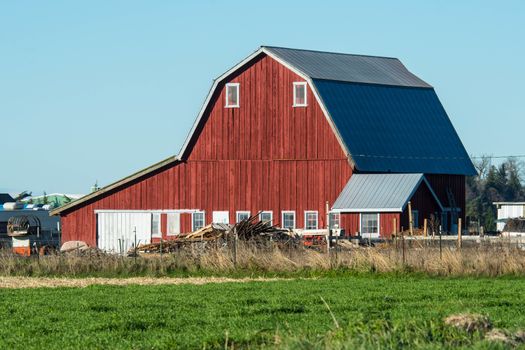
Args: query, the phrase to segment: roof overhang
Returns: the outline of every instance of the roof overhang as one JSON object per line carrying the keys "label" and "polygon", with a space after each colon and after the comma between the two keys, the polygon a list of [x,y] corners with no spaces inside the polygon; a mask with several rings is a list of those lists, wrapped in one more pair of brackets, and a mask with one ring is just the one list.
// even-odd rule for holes
{"label": "roof overhang", "polygon": [[[427,186],[433,198],[442,212],[448,208],[444,208],[436,194],[428,181],[422,173],[419,179],[413,186],[411,190],[405,196],[402,201],[402,205],[397,207],[373,207],[365,206],[367,207],[358,206],[331,208],[331,212],[342,213],[365,213],[388,212],[403,212],[411,199],[423,182]],[[395,176],[401,174],[375,174],[378,175],[382,175],[386,177],[394,175]],[[350,178],[347,184],[348,185],[354,176],[361,174],[356,174]],[[345,191],[346,187],[342,192]]]}

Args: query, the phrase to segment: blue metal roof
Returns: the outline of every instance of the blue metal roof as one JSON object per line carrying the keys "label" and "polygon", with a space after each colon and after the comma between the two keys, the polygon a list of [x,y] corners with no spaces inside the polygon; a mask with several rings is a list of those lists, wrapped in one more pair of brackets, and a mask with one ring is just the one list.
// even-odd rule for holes
{"label": "blue metal roof", "polygon": [[[402,212],[409,201],[423,181],[433,194],[432,189],[422,174],[354,174],[350,179],[332,207],[333,211],[348,212]],[[441,205],[434,193],[433,196],[440,207]]]}
{"label": "blue metal roof", "polygon": [[359,84],[336,81],[313,79],[314,84],[354,162],[358,172],[369,172],[418,173],[475,175],[476,171],[469,157],[433,88],[412,88],[392,86]]}
{"label": "blue metal roof", "polygon": [[265,49],[292,65],[305,74],[314,79],[320,79],[362,83],[400,86],[423,87],[432,87],[410,72],[397,58],[360,55],[338,53],[276,47],[264,46]]}

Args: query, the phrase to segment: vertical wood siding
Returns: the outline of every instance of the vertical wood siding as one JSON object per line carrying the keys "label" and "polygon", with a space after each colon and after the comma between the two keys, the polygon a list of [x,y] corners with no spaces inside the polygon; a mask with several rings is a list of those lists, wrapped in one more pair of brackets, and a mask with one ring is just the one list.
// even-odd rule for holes
{"label": "vertical wood siding", "polygon": [[[62,218],[63,240],[82,240],[91,245],[96,245],[96,220],[94,211],[98,209],[133,209],[151,210],[174,209],[199,209],[205,211],[206,224],[212,221],[212,211],[229,211],[231,223],[235,222],[235,211],[248,210],[253,214],[263,210],[273,210],[274,223],[279,224],[282,210],[296,210],[296,224],[298,228],[304,227],[304,210],[319,210],[319,227],[325,227],[325,201],[332,205],[352,173],[352,169],[342,149],[312,93],[308,87],[308,107],[293,108],[293,82],[302,79],[269,57],[264,56],[256,60],[227,81],[240,83],[240,108],[224,108],[224,85],[219,88],[204,116],[207,123],[197,131],[196,137],[190,144],[190,153],[185,161],[159,170],[63,214]],[[181,232],[191,231],[191,214],[182,214],[181,219]],[[162,228],[165,235],[166,223],[162,215]]]}

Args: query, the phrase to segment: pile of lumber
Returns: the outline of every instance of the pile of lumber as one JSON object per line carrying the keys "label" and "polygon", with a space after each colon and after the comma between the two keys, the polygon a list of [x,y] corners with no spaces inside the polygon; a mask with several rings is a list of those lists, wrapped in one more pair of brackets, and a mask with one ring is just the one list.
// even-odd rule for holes
{"label": "pile of lumber", "polygon": [[258,213],[236,224],[233,228],[231,232],[237,235],[238,239],[245,241],[256,240],[287,241],[292,237],[290,231],[277,228],[275,225],[272,225],[268,222],[263,222],[258,220]]}
{"label": "pile of lumber", "polygon": [[288,242],[296,237],[288,230],[280,229],[268,222],[263,222],[258,219],[258,213],[234,225],[213,223],[191,233],[180,235],[172,239],[148,244],[139,245],[136,250],[134,248],[130,249],[129,254],[140,253],[164,253],[175,252],[179,249],[192,244],[211,242],[215,242],[219,240],[223,240],[223,242],[231,242],[237,239],[240,241],[254,241],[259,242],[263,241]]}

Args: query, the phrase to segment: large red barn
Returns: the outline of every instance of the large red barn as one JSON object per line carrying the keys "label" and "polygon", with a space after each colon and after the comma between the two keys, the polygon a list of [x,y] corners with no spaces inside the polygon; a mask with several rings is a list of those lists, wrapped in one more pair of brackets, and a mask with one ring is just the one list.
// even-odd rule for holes
{"label": "large red barn", "polygon": [[432,213],[440,216],[444,230],[453,230],[457,216],[465,216],[465,176],[476,174],[475,170],[433,88],[407,70],[401,62],[394,58],[345,54],[272,47],[262,47],[215,80],[202,108],[178,156],[171,157],[53,211],[62,218],[62,241],[81,240],[108,250],[121,250],[130,244],[135,230],[141,242],[191,231],[211,222],[235,222],[247,216],[261,212],[261,217],[281,226],[308,231],[327,227],[326,202],[331,210],[330,221],[352,235],[358,233],[372,237],[387,237],[395,230],[408,227],[407,201],[411,202],[416,227]]}

